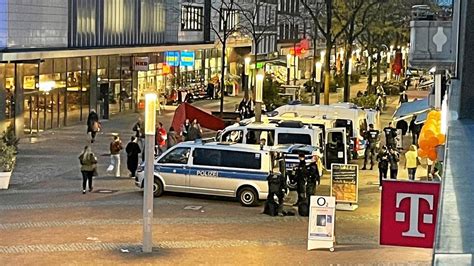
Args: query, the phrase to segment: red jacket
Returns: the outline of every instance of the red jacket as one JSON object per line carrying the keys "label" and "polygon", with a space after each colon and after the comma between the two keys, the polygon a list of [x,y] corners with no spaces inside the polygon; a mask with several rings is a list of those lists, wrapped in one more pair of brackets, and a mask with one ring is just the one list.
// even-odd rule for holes
{"label": "red jacket", "polygon": [[166,145],[167,133],[165,129],[163,128],[158,128],[157,126],[155,136],[155,145],[162,147]]}

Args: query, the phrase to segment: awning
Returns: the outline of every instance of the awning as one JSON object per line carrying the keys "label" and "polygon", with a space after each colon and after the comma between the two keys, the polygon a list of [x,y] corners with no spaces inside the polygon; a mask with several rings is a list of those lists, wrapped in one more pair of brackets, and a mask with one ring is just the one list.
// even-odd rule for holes
{"label": "awning", "polygon": [[396,121],[402,120],[411,117],[411,116],[420,114],[425,112],[430,109],[428,97],[425,98],[420,100],[414,100],[416,101],[402,103],[395,112],[393,116],[393,120]]}
{"label": "awning", "polygon": [[420,124],[424,123],[427,119],[427,116],[429,112],[429,111],[429,110],[422,113],[417,115],[417,117],[415,121],[415,124]]}

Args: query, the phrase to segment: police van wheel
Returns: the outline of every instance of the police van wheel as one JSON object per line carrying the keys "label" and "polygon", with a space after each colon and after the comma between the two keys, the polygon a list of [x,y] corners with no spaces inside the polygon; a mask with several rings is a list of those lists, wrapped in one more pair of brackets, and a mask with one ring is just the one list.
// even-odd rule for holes
{"label": "police van wheel", "polygon": [[255,206],[258,201],[258,195],[255,189],[250,187],[245,187],[241,189],[240,188],[238,195],[238,199],[241,204],[246,207],[253,206]]}
{"label": "police van wheel", "polygon": [[153,193],[154,197],[159,197],[163,194],[164,190],[163,189],[163,185],[161,181],[159,179],[155,178],[154,180],[153,187]]}

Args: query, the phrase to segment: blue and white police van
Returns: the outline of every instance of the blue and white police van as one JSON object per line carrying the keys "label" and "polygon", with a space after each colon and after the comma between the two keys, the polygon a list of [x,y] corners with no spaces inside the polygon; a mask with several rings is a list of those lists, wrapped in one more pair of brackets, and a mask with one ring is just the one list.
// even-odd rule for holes
{"label": "blue and white police van", "polygon": [[[244,206],[254,206],[261,200],[267,199],[268,191],[267,178],[273,167],[270,151],[262,149],[258,146],[234,143],[197,141],[193,142],[188,141],[177,144],[155,159],[154,172],[154,183],[153,188],[154,196],[159,197],[166,191],[200,194],[230,197],[235,197]],[[142,189],[144,185],[144,174],[143,167],[139,167],[135,184]]]}

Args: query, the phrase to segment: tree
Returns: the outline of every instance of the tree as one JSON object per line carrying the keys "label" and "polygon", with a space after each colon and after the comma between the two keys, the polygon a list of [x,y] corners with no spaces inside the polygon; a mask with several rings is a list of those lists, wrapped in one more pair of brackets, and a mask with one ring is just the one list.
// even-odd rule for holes
{"label": "tree", "polygon": [[224,98],[225,81],[226,65],[225,61],[226,55],[226,45],[229,38],[233,34],[239,30],[239,25],[237,17],[237,5],[236,0],[213,0],[210,4],[211,12],[210,27],[221,44],[222,45],[221,58],[220,88],[221,95],[220,96],[220,115],[222,116],[223,112]]}
{"label": "tree", "polygon": [[[244,1],[241,3],[237,3],[238,10],[243,20],[240,23],[240,29],[242,33],[247,33],[252,37],[253,51],[253,55],[254,59],[255,69],[257,68],[259,48],[260,41],[264,39],[271,31],[276,32],[276,5],[264,2],[260,0],[256,0],[252,1]],[[245,97],[248,98],[248,88],[246,88],[245,93]],[[253,75],[254,81],[253,83],[255,84],[256,75]],[[266,8],[271,10],[265,10]],[[274,10],[270,9],[274,8]]]}

